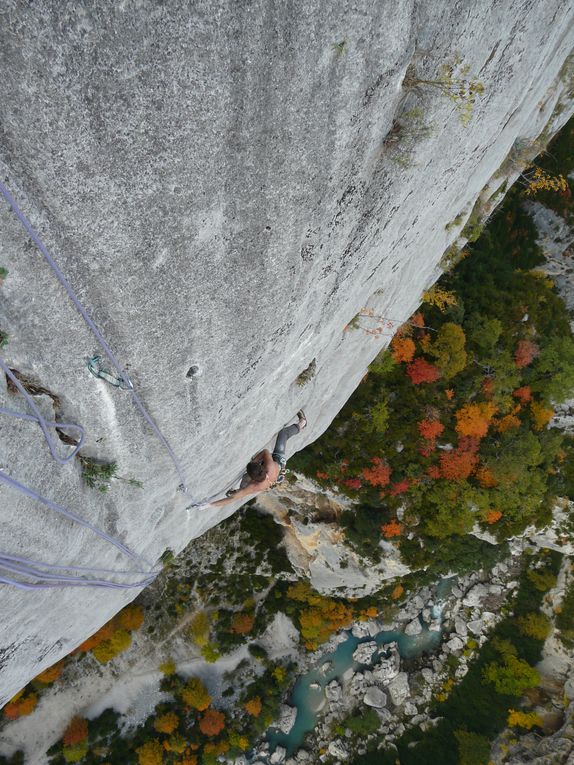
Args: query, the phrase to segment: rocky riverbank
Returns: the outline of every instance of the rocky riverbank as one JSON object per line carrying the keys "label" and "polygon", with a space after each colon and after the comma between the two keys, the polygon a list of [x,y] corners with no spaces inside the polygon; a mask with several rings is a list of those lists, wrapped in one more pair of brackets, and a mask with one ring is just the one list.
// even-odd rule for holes
{"label": "rocky riverbank", "polygon": [[[491,629],[503,616],[509,599],[518,587],[519,557],[514,557],[494,567],[490,573],[478,572],[450,579],[450,590],[442,599],[437,596],[437,587],[423,587],[401,607],[392,623],[384,623],[378,620],[356,623],[352,629],[353,636],[363,639],[353,654],[353,660],[363,666],[357,669],[351,668],[326,685],[324,701],[316,727],[307,737],[305,744],[290,756],[284,747],[277,747],[274,752],[267,741],[257,747],[252,764],[295,765],[306,762],[344,763],[353,754],[366,752],[367,746],[377,739],[381,748],[390,745],[413,724],[424,728],[433,724],[427,712],[432,698],[448,691],[450,685],[464,677],[475,651],[483,645]],[[415,658],[402,658],[396,642],[380,646],[373,638],[383,631],[397,631],[409,636],[420,634],[423,630],[442,631],[442,642],[438,651]],[[379,729],[359,739],[352,730],[340,725],[353,713],[364,712],[369,708],[374,710],[380,721]],[[344,631],[333,637],[321,652],[311,655],[305,664],[312,664],[349,637]],[[288,733],[296,719],[291,708],[284,707],[278,725],[284,733]],[[233,761],[235,765],[241,765],[242,759]]]}

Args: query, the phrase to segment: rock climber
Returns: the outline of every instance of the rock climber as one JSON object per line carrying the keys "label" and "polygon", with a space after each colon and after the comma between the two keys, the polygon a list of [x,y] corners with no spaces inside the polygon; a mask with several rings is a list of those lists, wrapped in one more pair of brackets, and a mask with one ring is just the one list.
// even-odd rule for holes
{"label": "rock climber", "polygon": [[264,449],[255,455],[247,465],[246,472],[238,489],[229,491],[227,498],[212,502],[212,506],[223,506],[245,496],[257,494],[282,483],[285,475],[286,461],[285,453],[287,440],[294,435],[302,431],[307,424],[305,413],[301,409],[297,414],[298,422],[283,428],[278,433],[274,448],[271,454],[268,449]]}

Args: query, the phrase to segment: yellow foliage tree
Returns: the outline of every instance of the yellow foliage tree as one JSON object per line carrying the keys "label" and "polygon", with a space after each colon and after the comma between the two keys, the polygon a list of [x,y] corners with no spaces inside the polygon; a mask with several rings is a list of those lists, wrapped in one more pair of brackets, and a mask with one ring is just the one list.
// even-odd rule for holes
{"label": "yellow foliage tree", "polygon": [[209,633],[210,627],[208,614],[204,611],[198,611],[191,620],[189,625],[188,632],[190,636],[198,647],[202,647],[208,644],[209,638]]}
{"label": "yellow foliage tree", "polygon": [[319,645],[327,640],[331,634],[339,629],[349,627],[353,620],[353,611],[348,605],[323,596],[312,589],[309,583],[301,580],[290,586],[287,592],[288,597],[306,604],[310,607],[300,612],[299,619],[301,634],[305,641],[305,646],[312,651]]}
{"label": "yellow foliage tree", "polygon": [[202,711],[208,708],[212,700],[207,690],[199,678],[195,677],[191,677],[187,682],[182,691],[181,696],[184,702],[191,707],[199,711]]}
{"label": "yellow foliage tree", "polygon": [[257,696],[247,701],[244,705],[245,710],[253,717],[258,717],[261,712],[262,706],[261,697]]}
{"label": "yellow foliage tree", "polygon": [[144,611],[142,607],[132,604],[123,609],[117,616],[117,621],[120,627],[131,632],[137,630],[142,626],[144,619]]}
{"label": "yellow foliage tree", "polygon": [[175,731],[179,724],[179,718],[177,714],[173,712],[168,712],[155,719],[154,724],[155,730],[162,733],[170,734]]}
{"label": "yellow foliage tree", "polygon": [[535,712],[522,712],[524,711],[510,709],[507,722],[510,727],[520,727],[529,730],[533,727],[542,725],[542,720]]}
{"label": "yellow foliage tree", "polygon": [[109,640],[104,641],[92,649],[93,656],[101,663],[107,663],[121,653],[125,651],[130,647],[132,640],[131,634],[127,630],[119,629],[114,632]]}
{"label": "yellow foliage tree", "polygon": [[159,668],[162,673],[167,676],[171,676],[175,674],[176,670],[176,664],[172,659],[168,659],[167,661],[162,663]]}
{"label": "yellow foliage tree", "polygon": [[534,430],[539,431],[543,429],[553,417],[555,411],[551,408],[546,408],[541,402],[532,401],[530,405],[530,409],[533,422],[533,426]]}
{"label": "yellow foliage tree", "polygon": [[446,311],[448,307],[457,305],[458,301],[454,293],[434,284],[429,290],[423,292],[422,301],[437,308],[442,314]]}
{"label": "yellow foliage tree", "polygon": [[135,751],[137,752],[139,765],[163,765],[164,760],[163,755],[163,749],[160,743],[156,739],[145,743]]}

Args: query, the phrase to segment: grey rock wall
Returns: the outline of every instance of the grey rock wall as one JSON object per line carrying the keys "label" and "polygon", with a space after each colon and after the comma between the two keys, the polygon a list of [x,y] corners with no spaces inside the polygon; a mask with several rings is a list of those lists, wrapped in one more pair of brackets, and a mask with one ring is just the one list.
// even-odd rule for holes
{"label": "grey rock wall", "polygon": [[[195,499],[225,488],[239,474],[248,457],[267,443],[300,406],[306,406],[311,426],[291,447],[299,449],[327,427],[387,339],[342,329],[363,305],[402,321],[417,307],[422,291],[438,277],[437,263],[458,232],[444,227],[472,204],[489,183],[493,193],[503,179],[491,180],[515,142],[560,126],[572,110],[562,66],[574,43],[574,7],[564,0],[481,0],[318,2],[127,0],[121,2],[44,0],[29,4],[8,0],[0,6],[0,173],[129,372],[139,393],[178,455]],[[36,424],[0,418],[0,469],[108,531],[154,562],[167,546],[177,551],[234,510],[190,509],[168,456],[125,394],[90,376],[84,360],[99,349],[74,308],[5,203],[0,203],[0,265],[10,270],[0,292],[0,328],[10,336],[3,353],[7,362],[60,397],[63,416],[87,428],[86,455],[118,462],[120,475],[142,480],[144,490],[116,480],[105,495],[85,487],[77,461],[62,468],[54,463]],[[83,640],[136,594],[89,588],[26,593],[4,585],[0,590],[0,703]],[[5,486],[0,486],[0,549],[56,563],[123,568],[127,562],[97,538]],[[486,87],[468,128],[461,127],[453,102],[428,88],[404,100],[403,77],[413,59],[419,72],[430,77],[456,53]],[[405,132],[398,145],[385,142],[395,118],[410,102],[433,132],[411,139]],[[0,382],[0,406],[26,409]],[[317,373],[302,387],[295,380],[314,359]],[[202,366],[201,377],[185,377],[192,363]],[[49,415],[52,405],[45,395],[37,403]]]}

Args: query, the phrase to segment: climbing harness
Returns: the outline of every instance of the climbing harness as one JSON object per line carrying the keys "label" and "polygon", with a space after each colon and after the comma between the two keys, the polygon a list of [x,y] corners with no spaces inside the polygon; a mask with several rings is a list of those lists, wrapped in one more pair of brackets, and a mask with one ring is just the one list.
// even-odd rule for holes
{"label": "climbing harness", "polygon": [[[118,589],[148,586],[159,573],[152,565],[125,545],[79,516],[44,497],[0,470],[0,481],[48,507],[53,511],[90,530],[102,539],[112,545],[138,565],[138,570],[126,571],[48,563],[0,552],[0,569],[35,579],[31,584],[0,573],[0,582],[25,590],[30,590],[70,586],[94,586]],[[108,344],[80,302],[63,274],[4,184],[0,180],[0,192],[40,251],[117,371],[117,378],[102,366],[101,357],[95,356],[88,361],[88,368],[91,373],[115,386],[130,391],[134,403],[169,453],[181,482],[177,489],[187,491],[183,472],[169,444],[135,392],[133,385],[127,374],[116,359]],[[52,456],[60,464],[66,464],[74,458],[83,444],[85,435],[84,429],[77,424],[47,421],[17,377],[1,358],[0,367],[6,376],[24,397],[34,415],[27,414],[0,407],[0,413],[23,420],[36,422],[42,430]],[[60,456],[50,432],[51,428],[62,430],[76,430],[78,438],[72,451],[64,457]],[[138,582],[120,582],[102,578],[83,578],[83,574],[112,574],[116,576],[144,575]],[[61,572],[79,572],[80,575],[66,574]]]}
{"label": "climbing harness", "polygon": [[132,397],[134,403],[162,443],[170,456],[180,480],[179,489],[187,493],[185,477],[176,456],[167,440],[164,436],[136,393],[127,373],[122,367],[105,339],[81,303],[59,267],[50,254],[29,221],[20,209],[6,186],[0,180],[0,192],[40,251],[57,278],[66,291],[69,297],[113,365],[120,379],[124,382]]}

